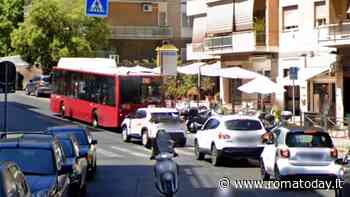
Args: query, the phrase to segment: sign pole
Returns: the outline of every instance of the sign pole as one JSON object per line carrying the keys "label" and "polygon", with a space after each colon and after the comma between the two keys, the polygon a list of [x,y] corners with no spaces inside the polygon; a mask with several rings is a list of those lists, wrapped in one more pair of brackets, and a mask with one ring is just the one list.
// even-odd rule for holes
{"label": "sign pole", "polygon": [[294,125],[295,123],[295,80],[292,80],[293,84],[292,92],[293,102],[293,113],[292,120]]}
{"label": "sign pole", "polygon": [[4,99],[4,130],[6,137],[7,135],[7,101],[8,85],[8,66],[6,63],[5,68],[5,84],[4,88],[5,92]]}

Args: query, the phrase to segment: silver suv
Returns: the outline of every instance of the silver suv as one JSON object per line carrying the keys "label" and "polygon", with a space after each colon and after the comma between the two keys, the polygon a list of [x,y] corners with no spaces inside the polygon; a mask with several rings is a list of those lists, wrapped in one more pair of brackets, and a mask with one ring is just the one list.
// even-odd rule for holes
{"label": "silver suv", "polygon": [[333,181],[341,177],[342,176],[341,167],[336,161],[338,157],[337,149],[334,146],[331,138],[328,133],[325,132],[321,129],[310,129],[296,128],[290,129],[281,127],[264,136],[266,145],[260,159],[261,175],[264,180],[268,180],[272,176],[279,180],[287,178],[295,178],[299,179],[310,178],[319,178],[326,179]]}

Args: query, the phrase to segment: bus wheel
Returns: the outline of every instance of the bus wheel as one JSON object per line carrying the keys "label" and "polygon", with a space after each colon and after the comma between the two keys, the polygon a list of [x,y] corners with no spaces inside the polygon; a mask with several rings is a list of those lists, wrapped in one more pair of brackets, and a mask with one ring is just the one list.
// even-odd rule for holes
{"label": "bus wheel", "polygon": [[65,107],[63,103],[60,105],[60,113],[61,117],[63,117],[64,119],[65,115]]}
{"label": "bus wheel", "polygon": [[92,125],[94,128],[98,128],[99,127],[98,122],[98,116],[96,112],[94,112],[93,115]]}

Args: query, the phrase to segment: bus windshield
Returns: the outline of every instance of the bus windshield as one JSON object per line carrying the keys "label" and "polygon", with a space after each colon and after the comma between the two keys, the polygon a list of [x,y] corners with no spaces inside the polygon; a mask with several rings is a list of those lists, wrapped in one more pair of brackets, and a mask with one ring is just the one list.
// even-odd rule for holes
{"label": "bus windshield", "polygon": [[161,81],[159,78],[141,77],[137,76],[133,77],[128,76],[130,77],[121,77],[120,82],[121,83],[120,88],[121,100],[122,104],[131,104],[152,103],[160,103],[161,101]]}

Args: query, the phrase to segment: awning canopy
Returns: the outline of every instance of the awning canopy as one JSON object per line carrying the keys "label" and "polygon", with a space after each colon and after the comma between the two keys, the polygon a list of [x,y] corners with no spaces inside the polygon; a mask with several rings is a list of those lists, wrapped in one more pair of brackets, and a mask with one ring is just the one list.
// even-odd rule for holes
{"label": "awning canopy", "polygon": [[27,67],[31,65],[25,61],[20,57],[22,56],[17,55],[19,56],[11,56],[0,58],[0,61],[7,61],[11,62],[17,67]]}
{"label": "awning canopy", "polygon": [[326,66],[324,67],[310,67],[301,69],[299,75],[300,75],[300,79],[305,80],[309,80],[314,77],[329,70],[331,68]]}
{"label": "awning canopy", "polygon": [[178,66],[177,71],[182,74],[194,75],[198,75],[200,71],[200,67],[206,64],[202,62],[197,62],[195,63],[184,66],[179,67]]}
{"label": "awning canopy", "polygon": [[230,68],[225,68],[221,69],[221,76],[225,78],[238,79],[253,79],[261,76],[263,76],[255,72],[251,71],[238,67],[232,67]]}
{"label": "awning canopy", "polygon": [[201,75],[206,76],[215,77],[219,77],[221,74],[221,62],[219,61],[213,64],[205,65],[200,68]]}
{"label": "awning canopy", "polygon": [[260,76],[249,82],[237,88],[241,91],[250,94],[255,93],[264,94],[281,93],[285,92],[285,89],[283,87],[272,81],[268,78],[264,76]]}

